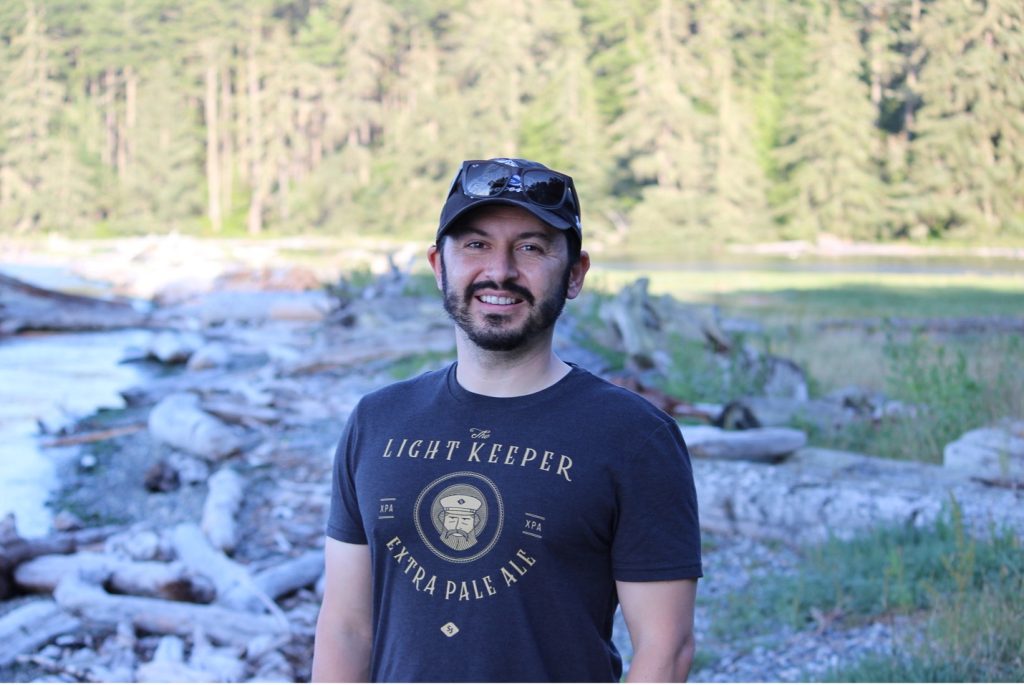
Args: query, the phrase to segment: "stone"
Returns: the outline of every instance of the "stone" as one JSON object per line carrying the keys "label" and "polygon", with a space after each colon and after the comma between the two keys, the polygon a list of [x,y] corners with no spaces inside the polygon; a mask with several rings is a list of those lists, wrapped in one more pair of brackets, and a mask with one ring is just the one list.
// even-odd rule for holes
{"label": "stone", "polygon": [[149,345],[149,355],[161,362],[167,364],[177,364],[186,362],[196,350],[202,347],[204,343],[203,338],[197,334],[184,331],[162,331],[154,335]]}
{"label": "stone", "polygon": [[1024,482],[1024,421],[1006,418],[992,426],[980,428],[968,432],[944,448],[943,457],[943,464],[945,468],[971,478],[977,478],[995,482],[1020,484]]}
{"label": "stone", "polygon": [[966,525],[972,533],[988,534],[994,526],[1024,534],[1024,491],[992,487],[965,479],[960,475],[938,465],[898,461],[827,449],[806,447],[779,464],[697,459],[692,464],[699,501],[702,529],[713,532],[801,543],[821,542],[831,536],[846,538],[880,525],[924,525],[936,520],[956,500]]}

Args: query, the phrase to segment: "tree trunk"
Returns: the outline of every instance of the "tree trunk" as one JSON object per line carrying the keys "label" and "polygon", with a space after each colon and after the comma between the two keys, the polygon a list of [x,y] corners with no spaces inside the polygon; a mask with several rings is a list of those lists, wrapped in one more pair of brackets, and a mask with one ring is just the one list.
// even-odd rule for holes
{"label": "tree trunk", "polygon": [[262,232],[263,208],[267,192],[265,179],[266,175],[264,153],[264,133],[261,113],[259,67],[257,59],[257,48],[260,40],[261,24],[258,10],[253,10],[254,14],[251,20],[250,39],[247,48],[247,82],[249,121],[250,183],[252,193],[247,218],[247,228],[250,235],[257,235]]}
{"label": "tree trunk", "polygon": [[208,208],[208,217],[213,231],[218,233],[222,230],[221,187],[221,167],[219,151],[219,138],[218,89],[217,84],[218,70],[213,56],[208,56],[205,74],[204,114],[206,130],[206,165]]}
{"label": "tree trunk", "polygon": [[137,122],[137,99],[138,77],[132,66],[127,66],[125,73],[125,125],[124,129],[125,141],[125,154],[126,164],[129,168],[132,164],[134,153],[133,147],[134,133]]}
{"label": "tree trunk", "polygon": [[234,152],[236,148],[235,133],[238,127],[234,125],[234,114],[235,108],[232,98],[232,68],[226,64],[223,69],[220,81],[221,86],[220,93],[221,137],[222,145],[221,197],[222,211],[229,214],[232,207],[233,186],[235,169]]}
{"label": "tree trunk", "polygon": [[[103,72],[102,83],[104,102],[104,107],[106,142],[103,155],[103,159],[109,167],[116,168],[117,162],[117,119],[115,107],[115,73],[109,68]],[[118,167],[117,172],[121,173]]]}

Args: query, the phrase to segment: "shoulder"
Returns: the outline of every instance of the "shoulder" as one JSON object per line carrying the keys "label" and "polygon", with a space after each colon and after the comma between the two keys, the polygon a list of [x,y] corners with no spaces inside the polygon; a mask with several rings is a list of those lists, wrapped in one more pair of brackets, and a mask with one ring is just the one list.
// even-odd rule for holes
{"label": "shoulder", "polygon": [[646,428],[653,430],[669,425],[675,425],[675,420],[666,413],[643,397],[627,389],[614,384],[578,366],[575,372],[580,375],[578,383],[579,405],[582,409],[615,418],[617,424],[628,424],[638,429]]}
{"label": "shoulder", "polygon": [[362,415],[378,415],[383,409],[392,414],[406,407],[413,406],[422,406],[433,401],[446,385],[448,372],[450,367],[446,366],[440,369],[423,373],[412,378],[396,382],[368,393],[361,398],[356,407],[355,413]]}

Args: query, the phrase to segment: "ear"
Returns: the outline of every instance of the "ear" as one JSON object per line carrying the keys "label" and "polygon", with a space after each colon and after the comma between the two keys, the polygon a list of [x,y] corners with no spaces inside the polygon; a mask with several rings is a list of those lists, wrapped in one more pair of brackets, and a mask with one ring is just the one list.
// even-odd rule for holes
{"label": "ear", "polygon": [[436,285],[439,290],[443,290],[442,271],[442,267],[441,263],[442,257],[439,249],[437,245],[432,245],[428,248],[427,257],[428,261],[434,273]]}
{"label": "ear", "polygon": [[579,260],[570,268],[570,275],[567,293],[567,298],[572,299],[576,298],[582,290],[585,277],[590,267],[590,261],[589,254],[585,251],[581,251]]}

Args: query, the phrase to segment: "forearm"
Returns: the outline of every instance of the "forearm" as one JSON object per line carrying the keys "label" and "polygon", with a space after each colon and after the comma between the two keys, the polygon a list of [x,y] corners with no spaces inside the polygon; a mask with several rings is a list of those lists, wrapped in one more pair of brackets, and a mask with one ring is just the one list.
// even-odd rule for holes
{"label": "forearm", "polygon": [[312,682],[370,682],[371,639],[366,635],[362,635],[356,632],[348,632],[336,626],[330,626],[323,619],[317,623],[314,648],[312,675]]}
{"label": "forearm", "polygon": [[695,640],[691,637],[676,646],[654,644],[637,646],[625,682],[684,682],[688,677],[693,661],[695,650]]}

